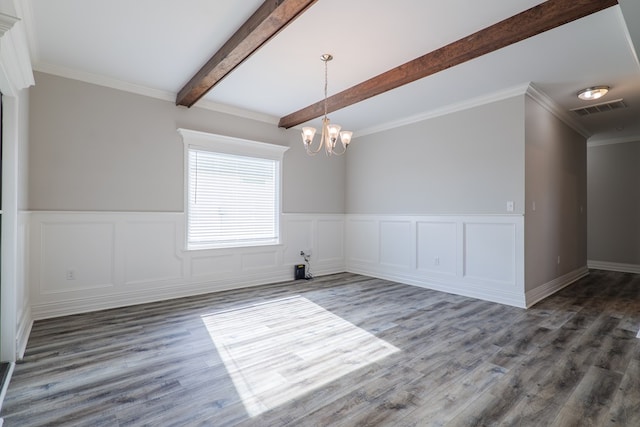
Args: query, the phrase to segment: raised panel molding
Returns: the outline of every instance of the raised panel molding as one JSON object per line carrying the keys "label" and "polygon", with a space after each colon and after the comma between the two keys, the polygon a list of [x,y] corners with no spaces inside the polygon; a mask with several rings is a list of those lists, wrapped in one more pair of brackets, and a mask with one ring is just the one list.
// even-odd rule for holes
{"label": "raised panel molding", "polygon": [[416,221],[417,230],[416,245],[416,263],[417,269],[433,274],[442,274],[452,276],[456,274],[458,262],[458,255],[456,250],[458,237],[456,222],[436,221]]}
{"label": "raised panel molding", "polygon": [[274,268],[278,265],[278,254],[279,250],[275,249],[270,250],[263,250],[256,252],[243,253],[241,256],[242,258],[242,270],[247,272],[252,271],[266,270]]}
{"label": "raised panel molding", "polygon": [[[26,233],[29,237],[27,270],[30,280],[29,299],[31,316],[34,320],[205,293],[293,280],[293,266],[303,261],[298,252],[303,248],[312,250],[311,266],[315,275],[336,273],[345,271],[343,251],[344,243],[344,216],[337,214],[283,214],[281,224],[283,232],[281,244],[273,246],[186,251],[184,240],[184,217],[183,213],[115,212],[30,212],[26,217]],[[66,274],[68,269],[75,269],[76,279],[68,280]]]}
{"label": "raised panel molding", "polygon": [[465,277],[487,283],[511,285],[515,283],[516,232],[515,224],[493,223],[480,223],[464,222],[464,265],[463,269]]}
{"label": "raised panel molding", "polygon": [[380,253],[379,257],[381,265],[393,268],[410,268],[413,260],[411,246],[406,244],[412,240],[412,223],[409,221],[383,220],[380,223]]}
{"label": "raised panel molding", "polygon": [[347,260],[358,263],[373,264],[379,263],[378,254],[379,256],[379,225],[377,220],[348,217],[346,233]]}
{"label": "raised panel molding", "polygon": [[288,219],[285,222],[283,237],[287,243],[285,247],[284,258],[287,262],[295,264],[303,261],[299,252],[313,248],[315,224],[313,218],[296,218],[291,216],[287,216]]}
{"label": "raised panel molding", "polygon": [[445,215],[406,216],[396,215],[346,215],[347,246],[346,261],[347,271],[392,280],[399,282],[520,307],[526,307],[524,285],[524,218],[520,215],[467,215],[463,216]]}
{"label": "raised panel molding", "polygon": [[[321,275],[347,271],[521,307],[527,306],[524,288],[524,217],[517,215],[417,216],[314,214],[282,214],[282,243],[276,246],[193,251],[184,251],[184,215],[180,213],[111,212],[32,212],[28,217],[27,234],[29,241],[27,266],[30,288],[31,317],[39,319],[197,294],[258,285],[293,279],[293,265],[303,262],[298,252],[302,249],[312,249],[311,266],[314,275]],[[85,256],[88,261],[87,281],[78,281],[76,286],[56,288],[60,272],[72,265],[80,265]],[[62,248],[74,248],[63,252],[65,267],[53,266],[51,255]],[[57,234],[52,241],[48,224],[53,224]],[[89,237],[77,230],[90,230]],[[109,286],[94,286],[108,282]]]}
{"label": "raised panel molding", "polygon": [[182,256],[177,255],[181,240],[178,237],[178,225],[174,219],[158,220],[148,220],[125,221],[123,227],[123,237],[125,257],[125,284],[134,285],[145,283],[179,279],[183,277],[183,269]]}
{"label": "raised panel molding", "polygon": [[317,260],[320,262],[334,262],[344,263],[344,219],[342,215],[338,218],[318,219],[316,228],[317,232],[317,237],[315,241],[317,242]]}
{"label": "raised panel molding", "polygon": [[196,255],[192,255],[190,268],[191,276],[198,278],[210,276],[215,274],[221,276],[227,276],[241,268],[239,257],[233,254],[225,254],[223,255],[206,255],[202,256]]}
{"label": "raised panel molding", "polygon": [[52,294],[70,292],[81,290],[111,287],[115,285],[114,280],[114,258],[115,228],[114,224],[99,222],[69,221],[71,222],[44,222],[40,224],[40,245],[41,249],[40,292],[44,294]]}

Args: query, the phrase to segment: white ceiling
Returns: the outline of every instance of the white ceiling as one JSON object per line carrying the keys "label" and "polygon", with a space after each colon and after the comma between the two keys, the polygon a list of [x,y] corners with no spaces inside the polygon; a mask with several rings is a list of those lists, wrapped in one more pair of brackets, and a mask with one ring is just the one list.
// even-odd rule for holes
{"label": "white ceiling", "polygon": [[[620,0],[621,4],[368,100],[330,114],[332,121],[361,135],[462,104],[496,97],[522,88],[531,83],[555,103],[592,140],[622,140],[640,137],[640,64],[631,38],[640,47],[640,1]],[[412,0],[320,0],[227,77],[196,105],[238,111],[275,123],[281,117],[322,99],[324,71],[321,53],[332,53],[335,58],[329,65],[329,95],[335,93],[543,2],[539,0]],[[264,0],[108,0],[23,0],[23,13],[30,40],[34,69],[46,72],[173,100],[179,90],[257,8]],[[610,85],[613,89],[600,102],[623,98],[630,108],[581,118],[568,110],[589,104],[576,98],[577,91],[589,85]]]}

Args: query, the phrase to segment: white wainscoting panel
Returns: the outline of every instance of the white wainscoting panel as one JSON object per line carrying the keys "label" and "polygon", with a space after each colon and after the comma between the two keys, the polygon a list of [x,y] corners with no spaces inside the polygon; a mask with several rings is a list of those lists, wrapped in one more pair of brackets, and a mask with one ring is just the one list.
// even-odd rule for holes
{"label": "white wainscoting panel", "polygon": [[241,254],[242,260],[242,271],[255,271],[268,270],[278,265],[278,251],[265,247],[264,249],[256,252],[250,252]]}
{"label": "white wainscoting panel", "polygon": [[214,254],[194,254],[191,255],[191,264],[190,268],[192,277],[199,278],[216,275],[219,277],[229,277],[233,272],[241,269],[240,258],[231,253],[218,255]]}
{"label": "white wainscoting panel", "polygon": [[344,264],[344,216],[340,215],[338,219],[322,218],[317,220],[317,225],[315,228],[317,231],[317,261],[322,262]]}
{"label": "white wainscoting panel", "polygon": [[490,223],[476,223],[464,222],[464,273],[466,278],[496,285],[502,284],[509,285],[515,282],[516,254],[516,224]]}
{"label": "white wainscoting panel", "polygon": [[316,275],[344,272],[344,215],[318,214],[283,214],[281,223],[282,244],[269,246],[189,251],[185,250],[184,217],[182,213],[112,212],[29,212],[25,233],[29,242],[27,248],[30,314],[35,320],[46,318],[197,294],[284,281],[293,280],[293,266],[303,261],[299,254],[301,250],[312,250],[311,267]]}
{"label": "white wainscoting panel", "polygon": [[114,272],[115,224],[106,222],[93,221],[60,222],[55,220],[40,223],[41,268],[40,272],[40,293],[44,294],[61,293],[114,286]]}
{"label": "white wainscoting panel", "polygon": [[300,255],[300,251],[311,249],[313,246],[316,226],[312,217],[300,217],[298,218],[290,218],[280,227],[283,231],[283,237],[286,241],[284,256],[285,262],[294,264],[294,265],[303,261]]}
{"label": "white wainscoting panel", "polygon": [[379,222],[380,230],[380,242],[379,246],[380,256],[380,264],[387,267],[404,269],[411,268],[413,263],[412,250],[412,245],[406,243],[412,241],[412,223],[408,221],[382,220]]}
{"label": "white wainscoting panel", "polygon": [[416,221],[417,233],[417,269],[429,274],[435,274],[455,276],[459,263],[457,250],[458,244],[458,228],[456,222],[438,221]]}
{"label": "white wainscoting panel", "polygon": [[520,307],[526,307],[524,285],[524,219],[522,215],[410,216],[376,215],[346,215],[346,259],[347,271],[383,278],[400,282]]}
{"label": "white wainscoting panel", "polygon": [[318,275],[349,271],[492,301],[525,307],[523,216],[418,216],[311,214],[284,214],[281,221],[282,243],[274,246],[192,251],[184,250],[184,217],[183,213],[101,212],[30,212],[25,233],[28,239],[26,267],[29,287],[30,316],[39,319],[196,294],[289,280],[293,279],[293,266],[302,262],[299,250],[312,250],[311,266],[314,275]]}
{"label": "white wainscoting panel", "polygon": [[183,240],[180,232],[183,228],[173,216],[162,220],[140,219],[123,221],[122,232],[124,247],[125,273],[125,283],[130,286],[139,284],[173,280],[183,278],[183,257],[179,250]]}
{"label": "white wainscoting panel", "polygon": [[361,217],[348,216],[346,235],[347,259],[355,263],[366,265],[375,265],[379,264],[379,221]]}

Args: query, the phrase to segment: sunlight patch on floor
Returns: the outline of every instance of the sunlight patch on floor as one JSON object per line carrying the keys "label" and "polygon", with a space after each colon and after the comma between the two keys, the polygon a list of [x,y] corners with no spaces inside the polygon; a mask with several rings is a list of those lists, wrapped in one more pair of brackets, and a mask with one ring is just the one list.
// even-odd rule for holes
{"label": "sunlight patch on floor", "polygon": [[380,339],[303,297],[295,296],[209,314],[201,317],[250,416],[255,416],[328,383],[340,377],[399,351],[396,347]]}

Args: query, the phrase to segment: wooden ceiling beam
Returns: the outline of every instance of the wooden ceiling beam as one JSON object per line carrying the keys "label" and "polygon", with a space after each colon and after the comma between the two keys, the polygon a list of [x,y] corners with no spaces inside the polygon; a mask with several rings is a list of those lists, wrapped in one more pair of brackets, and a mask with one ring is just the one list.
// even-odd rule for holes
{"label": "wooden ceiling beam", "polygon": [[189,81],[179,92],[176,99],[176,105],[191,107],[219,82],[245,60],[304,12],[318,0],[266,0],[256,11]]}
{"label": "wooden ceiling beam", "polygon": [[[618,0],[548,0],[539,5],[504,20],[468,36],[390,70],[327,98],[327,112],[335,111],[463,63],[544,32],[618,4]],[[324,99],[309,106],[281,118],[278,127],[290,128],[322,116],[324,112]]]}

